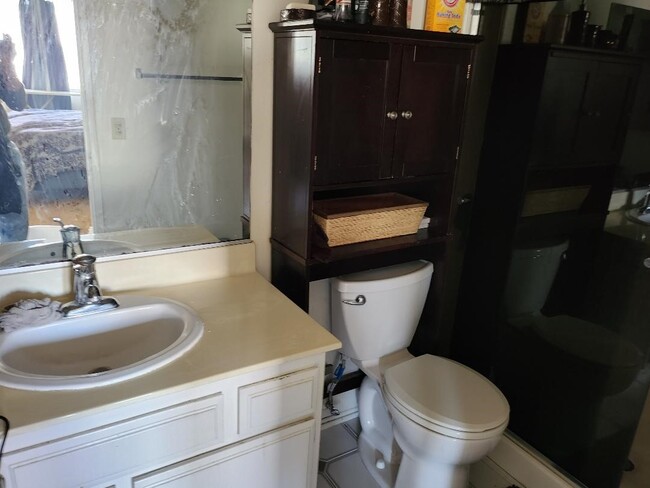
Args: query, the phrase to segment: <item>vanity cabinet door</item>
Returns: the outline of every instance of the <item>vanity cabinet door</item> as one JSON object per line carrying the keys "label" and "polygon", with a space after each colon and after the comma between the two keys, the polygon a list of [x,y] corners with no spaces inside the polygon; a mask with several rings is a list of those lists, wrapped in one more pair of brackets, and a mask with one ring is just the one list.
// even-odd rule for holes
{"label": "vanity cabinet door", "polygon": [[391,177],[391,169],[395,128],[397,121],[397,96],[401,45],[389,42],[372,40],[325,39],[320,42],[316,69],[318,74],[317,117],[316,141],[315,180],[317,185],[371,181]]}
{"label": "vanity cabinet door", "polygon": [[4,455],[2,461],[7,488],[69,488],[74,487],[103,488],[114,484],[116,479],[151,466],[163,466],[174,460],[181,459],[200,451],[209,449],[223,442],[224,435],[223,416],[223,395],[215,394],[189,401],[130,419],[53,442],[44,443],[33,448]]}
{"label": "vanity cabinet door", "polygon": [[394,177],[407,177],[428,175],[452,171],[459,153],[462,120],[464,111],[465,98],[470,71],[471,50],[463,48],[453,48],[441,46],[405,45],[402,63],[398,109],[399,116],[396,131],[396,143],[392,173]]}
{"label": "vanity cabinet door", "polygon": [[232,446],[207,453],[139,477],[133,480],[133,488],[191,488],[224,487],[251,488],[315,488],[317,474],[312,461],[315,442],[315,422],[313,419],[260,436]]}

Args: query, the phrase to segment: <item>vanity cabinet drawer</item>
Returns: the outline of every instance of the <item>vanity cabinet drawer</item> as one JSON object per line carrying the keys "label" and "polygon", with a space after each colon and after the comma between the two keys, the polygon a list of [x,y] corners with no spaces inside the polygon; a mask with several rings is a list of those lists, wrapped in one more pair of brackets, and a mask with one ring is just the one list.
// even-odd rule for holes
{"label": "vanity cabinet drawer", "polygon": [[304,488],[314,486],[316,478],[315,467],[311,461],[313,454],[315,421],[312,419],[295,425],[250,439],[246,441],[177,463],[173,465],[139,477],[133,480],[133,488],[189,488],[208,487],[267,488]]}
{"label": "vanity cabinet drawer", "polygon": [[238,424],[239,434],[245,435],[263,432],[313,415],[318,404],[318,389],[323,386],[317,381],[318,367],[307,369],[287,374],[240,387],[238,393]]}
{"label": "vanity cabinet drawer", "polygon": [[36,487],[63,488],[110,485],[120,475],[151,469],[197,453],[202,449],[209,449],[223,441],[223,395],[218,393],[162,409],[150,414],[136,417],[131,419],[13,454],[3,458],[3,464],[7,462],[8,488],[32,488]]}

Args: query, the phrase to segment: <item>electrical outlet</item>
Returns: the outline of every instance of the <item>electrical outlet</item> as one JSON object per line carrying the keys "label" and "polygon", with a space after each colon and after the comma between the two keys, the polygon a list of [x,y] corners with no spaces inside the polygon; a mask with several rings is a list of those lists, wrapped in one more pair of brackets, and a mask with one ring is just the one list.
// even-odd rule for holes
{"label": "electrical outlet", "polygon": [[126,128],[125,119],[120,117],[112,117],[111,120],[111,125],[112,139],[117,140],[122,140],[126,139]]}

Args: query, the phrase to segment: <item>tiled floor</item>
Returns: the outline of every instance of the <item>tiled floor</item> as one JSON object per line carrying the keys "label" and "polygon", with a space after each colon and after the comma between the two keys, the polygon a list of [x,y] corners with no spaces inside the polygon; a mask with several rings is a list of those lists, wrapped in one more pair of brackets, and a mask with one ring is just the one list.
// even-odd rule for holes
{"label": "tiled floor", "polygon": [[364,467],[357,449],[357,440],[360,429],[359,419],[356,418],[347,422],[324,429],[321,433],[319,476],[317,488],[379,488],[379,486]]}

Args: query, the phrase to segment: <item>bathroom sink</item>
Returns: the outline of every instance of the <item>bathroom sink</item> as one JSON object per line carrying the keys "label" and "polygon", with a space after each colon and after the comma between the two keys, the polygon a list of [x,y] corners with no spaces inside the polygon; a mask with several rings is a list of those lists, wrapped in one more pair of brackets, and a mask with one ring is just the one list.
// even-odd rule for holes
{"label": "bathroom sink", "polygon": [[637,207],[629,210],[625,214],[627,219],[635,223],[645,225],[650,225],[650,214],[639,215]]}
{"label": "bathroom sink", "polygon": [[[59,242],[39,243],[20,249],[14,252],[9,252],[0,256],[0,266],[19,266],[22,264],[45,263],[60,261],[66,259],[63,255],[63,244]],[[113,255],[133,252],[138,250],[135,246],[126,242],[113,240],[97,239],[86,240],[82,239],[83,248],[86,253],[99,257],[106,255]]]}
{"label": "bathroom sink", "polygon": [[117,309],[79,317],[61,319],[46,325],[29,327],[6,333],[0,333],[0,385],[16,388],[34,390],[73,390],[103,386],[131,379],[153,371],[177,359],[193,347],[203,335],[203,323],[196,313],[184,305],[167,299],[138,296],[116,297],[120,305]]}

